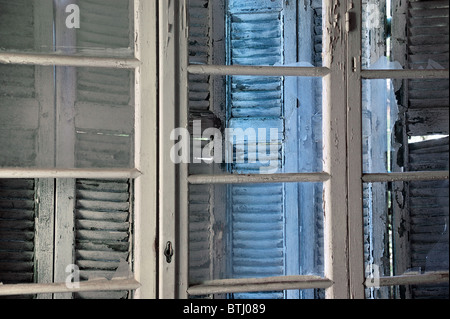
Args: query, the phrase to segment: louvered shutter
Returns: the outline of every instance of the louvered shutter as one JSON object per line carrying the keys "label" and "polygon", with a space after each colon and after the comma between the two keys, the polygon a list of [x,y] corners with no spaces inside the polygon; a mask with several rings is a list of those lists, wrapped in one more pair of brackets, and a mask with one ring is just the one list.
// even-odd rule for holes
{"label": "louvered shutter", "polygon": [[34,281],[35,219],[35,182],[32,180],[0,180],[0,283],[6,284],[27,283],[31,283]]}
{"label": "louvered shutter", "polygon": [[[75,119],[75,167],[98,167],[125,168],[134,167],[134,72],[127,70],[96,68],[76,68]],[[131,262],[131,223],[132,201],[132,182],[128,180],[86,180],[78,179],[75,186],[75,262],[80,268],[82,280],[98,277],[112,278],[121,262]],[[127,50],[130,46],[132,30],[130,16],[133,11],[129,0],[104,1],[100,0],[92,1],[83,0],[76,3],[80,6],[81,27],[75,35],[78,50],[102,48]],[[103,298],[114,299],[128,297],[128,291],[74,294],[74,298]]]}
{"label": "louvered shutter", "polygon": [[[410,265],[412,269],[422,269],[426,271],[443,270],[448,270],[448,218],[449,214],[448,189],[448,181],[414,181],[409,183],[410,231],[409,237],[410,259]],[[408,17],[407,21],[408,39],[408,60],[410,69],[449,68],[449,0],[445,1],[410,1],[408,5]],[[406,122],[406,128],[408,136],[418,136],[449,133],[449,82],[445,79],[434,79],[432,80],[409,80],[407,89],[408,103]],[[449,137],[440,139],[409,144],[407,164],[410,171],[443,170],[449,170]],[[448,285],[427,285],[411,286],[411,297],[416,299],[433,298],[448,298],[449,294]]]}
{"label": "louvered shutter", "polygon": [[[449,250],[448,219],[449,215],[449,184],[447,179],[446,181],[413,181],[409,183],[410,229],[410,248],[411,268],[429,271],[448,270]],[[414,143],[409,145],[409,166],[411,171],[436,170],[449,170],[449,137],[443,139]],[[412,298],[416,299],[433,298],[443,298],[448,299],[449,295],[448,283],[441,285],[420,285],[411,287]]]}
{"label": "louvered shutter", "polygon": [[[407,55],[410,69],[443,69],[449,67],[449,1],[409,1],[408,8],[408,22],[407,26],[408,34]],[[407,131],[408,135],[448,134],[449,104],[449,83],[447,79],[433,79],[429,80],[408,80],[408,124]]]}
{"label": "louvered shutter", "polygon": [[[29,66],[5,65],[0,63],[0,167],[6,167],[25,166],[32,167],[36,166],[38,159],[39,110],[39,89],[35,84],[37,68]],[[0,283],[8,284],[17,283],[32,283],[35,279],[35,228],[36,208],[35,201],[35,180],[31,179],[14,180],[0,179]],[[2,1],[0,3],[0,49],[31,50],[35,48],[35,33],[34,6],[27,1]]]}
{"label": "louvered shutter", "polygon": [[[285,217],[284,188],[282,184],[270,185],[230,185],[228,193],[229,199],[228,213],[231,229],[230,276],[234,278],[279,276],[285,275]],[[268,65],[283,64],[283,3],[277,1],[268,6],[265,2],[256,6],[249,3],[230,1],[228,9],[229,40],[229,63],[243,65]],[[278,144],[278,167],[282,168],[282,148],[284,127],[283,114],[283,77],[258,77],[232,76],[229,81],[228,110],[229,114],[227,126],[231,128],[277,128],[281,133],[274,142]],[[257,141],[246,140],[243,144],[233,144],[234,150],[242,150],[245,158],[245,163],[232,162],[231,169],[232,173],[258,173],[262,165],[258,163],[248,164],[248,146]],[[261,293],[247,293],[233,294],[233,298],[284,298],[283,292],[265,292]]]}
{"label": "louvered shutter", "polygon": [[[189,185],[189,280],[191,284],[213,279],[214,264],[213,259],[213,207],[213,185]],[[189,0],[189,64],[208,64],[211,60],[211,5],[209,0]],[[213,119],[213,114],[210,110],[211,106],[211,77],[207,75],[195,75],[189,74],[189,117],[191,137],[191,145],[193,146],[194,139],[192,126],[195,121],[201,121],[202,130],[214,126]],[[189,174],[211,173],[211,166],[204,163],[190,163],[189,168]],[[202,141],[200,146],[204,146],[207,141]]]}
{"label": "louvered shutter", "polygon": [[[134,153],[133,149],[134,141],[134,72],[127,70],[108,69],[98,68],[77,68],[76,73],[75,119],[76,141],[75,152],[76,156],[74,164],[78,167],[132,167]],[[81,26],[76,32],[76,44],[78,49],[92,49],[97,48],[108,49],[116,51],[120,49],[125,50],[131,48],[133,30],[131,17],[132,7],[132,2],[128,0],[118,0],[110,1],[98,0],[92,1],[82,0],[77,2],[80,8],[80,22]]]}
{"label": "louvered shutter", "polygon": [[[112,279],[117,276],[116,272],[121,262],[130,262],[131,240],[131,217],[132,209],[131,186],[129,180],[84,180],[80,179],[76,181],[75,232],[75,261],[80,270],[80,280],[86,280],[100,278]],[[127,298],[128,291],[113,292],[77,293],[74,298],[105,298],[112,299]]]}

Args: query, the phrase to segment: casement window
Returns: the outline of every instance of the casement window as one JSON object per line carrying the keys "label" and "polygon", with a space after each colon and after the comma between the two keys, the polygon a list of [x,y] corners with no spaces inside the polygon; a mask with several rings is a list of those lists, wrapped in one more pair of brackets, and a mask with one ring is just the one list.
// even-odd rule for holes
{"label": "casement window", "polygon": [[[156,149],[155,121],[156,81],[153,76],[156,50],[154,20],[149,18],[155,13],[153,4],[146,1],[115,0],[75,1],[57,0],[21,1],[0,1],[0,109],[0,269],[1,295],[49,298],[131,298],[136,292],[142,296],[153,296],[155,257],[152,249],[141,255],[141,245],[152,247],[156,226],[154,167]],[[139,225],[147,225],[144,233]],[[148,273],[139,272],[144,267]],[[152,31],[139,32],[147,28]]]}
{"label": "casement window", "polygon": [[[448,296],[448,248],[448,125],[444,121],[448,116],[448,32],[442,31],[448,24],[448,1],[288,1],[221,1],[192,0],[175,2],[159,1],[160,41],[160,142],[160,232],[159,289],[161,298],[412,298]],[[431,141],[414,143],[419,138]]]}

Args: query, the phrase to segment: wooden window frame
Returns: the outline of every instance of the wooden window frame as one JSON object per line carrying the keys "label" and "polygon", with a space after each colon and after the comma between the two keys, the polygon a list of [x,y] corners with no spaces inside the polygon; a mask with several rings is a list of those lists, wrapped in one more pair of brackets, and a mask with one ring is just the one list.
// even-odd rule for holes
{"label": "wooden window frame", "polygon": [[130,13],[134,18],[134,58],[110,58],[112,57],[36,53],[5,51],[0,52],[0,64],[50,66],[97,67],[135,70],[135,167],[131,169],[52,169],[0,168],[0,178],[27,178],[64,180],[64,179],[87,178],[110,179],[122,178],[133,179],[135,183],[134,202],[134,229],[133,268],[134,278],[121,278],[110,280],[104,280],[80,282],[78,287],[67,287],[65,282],[0,285],[0,296],[98,291],[135,290],[134,298],[148,299],[157,297],[156,289],[157,249],[155,245],[157,230],[157,165],[157,125],[156,121],[157,115],[157,61],[157,6],[155,1],[137,0],[129,0],[134,2],[134,12]]}
{"label": "wooden window frame", "polygon": [[[159,0],[160,52],[160,120],[162,124],[160,138],[160,191],[163,195],[160,199],[160,245],[170,242],[174,244],[174,256],[169,264],[162,254],[159,259],[159,289],[161,298],[187,298],[191,295],[201,295],[219,293],[284,290],[289,289],[326,288],[326,297],[331,299],[364,298],[365,287],[372,287],[371,278],[365,278],[363,246],[363,183],[374,182],[449,179],[449,171],[364,174],[362,168],[362,80],[385,78],[449,78],[448,70],[363,70],[361,62],[361,42],[362,0],[351,0],[343,2],[335,0],[323,2],[324,66],[312,68],[223,65],[188,65],[188,20],[186,0],[174,1]],[[188,74],[231,75],[267,75],[319,77],[323,79],[323,122],[324,132],[323,172],[312,173],[260,175],[189,175],[186,163],[174,165],[168,157],[174,142],[169,140],[170,131],[176,127],[188,128]],[[212,280],[190,287],[188,280],[188,184],[265,183],[272,182],[324,182],[324,199],[325,277],[307,276],[295,276],[264,278]],[[381,277],[379,285],[397,285],[430,282],[448,282],[448,271],[407,276]]]}

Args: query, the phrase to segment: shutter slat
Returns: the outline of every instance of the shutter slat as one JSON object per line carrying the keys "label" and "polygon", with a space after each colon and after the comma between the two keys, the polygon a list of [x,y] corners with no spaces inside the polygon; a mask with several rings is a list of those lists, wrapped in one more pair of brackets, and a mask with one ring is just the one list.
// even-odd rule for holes
{"label": "shutter slat", "polygon": [[[131,229],[130,220],[131,194],[129,180],[77,180],[76,186],[75,247],[75,261],[80,268],[83,279],[103,277],[111,279],[122,261],[128,261],[130,254]],[[115,294],[106,294],[101,293],[87,294],[76,294],[75,298],[94,298],[117,297],[124,298],[128,295],[126,291]]]}

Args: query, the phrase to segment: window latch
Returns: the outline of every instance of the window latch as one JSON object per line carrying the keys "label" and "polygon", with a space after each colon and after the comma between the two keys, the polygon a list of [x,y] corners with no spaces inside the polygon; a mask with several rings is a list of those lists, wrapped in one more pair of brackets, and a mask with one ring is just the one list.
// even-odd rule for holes
{"label": "window latch", "polygon": [[174,254],[173,246],[171,241],[168,241],[166,244],[164,252],[164,254],[166,258],[167,263],[171,263],[173,254]]}

